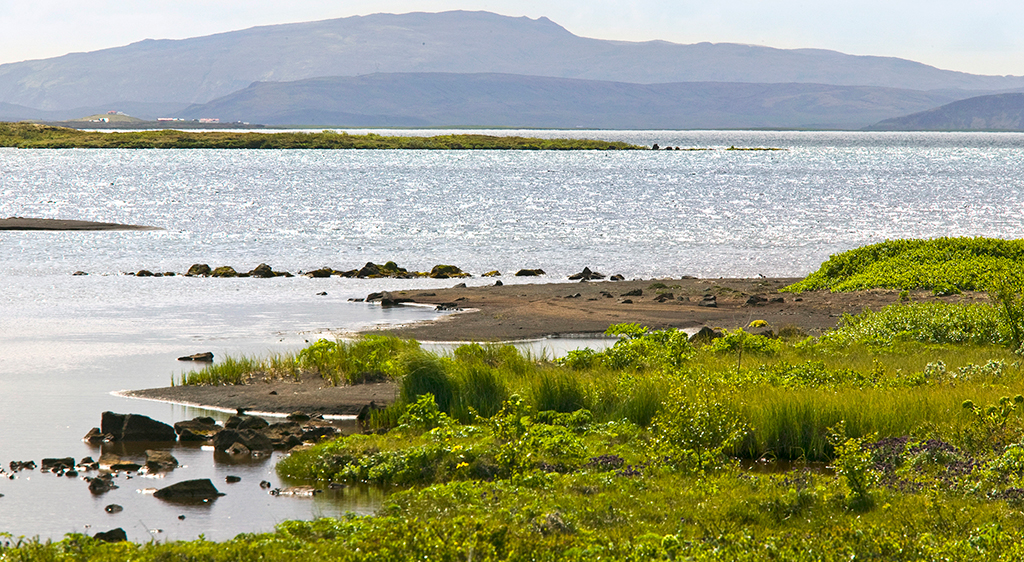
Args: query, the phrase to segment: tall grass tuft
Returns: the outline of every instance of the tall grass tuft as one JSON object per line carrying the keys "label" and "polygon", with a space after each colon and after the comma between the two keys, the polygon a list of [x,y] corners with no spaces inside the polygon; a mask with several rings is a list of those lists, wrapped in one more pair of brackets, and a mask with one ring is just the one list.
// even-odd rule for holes
{"label": "tall grass tuft", "polygon": [[417,350],[405,354],[400,358],[402,370],[405,374],[400,383],[400,399],[403,404],[414,404],[418,397],[428,393],[433,395],[438,408],[447,413],[451,411],[458,389],[455,383],[446,372],[444,362],[437,355]]}
{"label": "tall grass tuft", "polygon": [[243,357],[237,358],[228,356],[220,363],[209,365],[200,370],[182,374],[181,385],[237,385],[244,384],[250,380],[256,372],[263,370],[263,362],[255,358]]}
{"label": "tall grass tuft", "polygon": [[588,408],[588,403],[585,390],[579,378],[570,373],[563,372],[548,372],[542,373],[532,381],[530,396],[537,411],[544,411],[551,410],[566,413]]}

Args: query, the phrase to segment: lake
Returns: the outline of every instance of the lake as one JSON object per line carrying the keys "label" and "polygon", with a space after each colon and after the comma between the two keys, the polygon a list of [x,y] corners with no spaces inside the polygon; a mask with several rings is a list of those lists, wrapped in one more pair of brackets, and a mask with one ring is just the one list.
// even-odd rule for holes
{"label": "lake", "polygon": [[[0,232],[0,422],[0,462],[100,453],[80,440],[106,410],[141,413],[169,423],[217,412],[113,396],[115,390],[166,386],[188,366],[174,359],[190,353],[259,354],[298,349],[307,341],[381,324],[429,320],[438,313],[420,308],[383,308],[347,301],[377,290],[451,286],[451,280],[135,278],[121,273],[140,270],[184,272],[195,262],[247,271],[262,262],[295,273],[325,266],[346,270],[391,260],[411,270],[428,270],[438,263],[455,264],[474,274],[541,267],[550,274],[537,282],[562,280],[586,266],[604,273],[646,278],[665,276],[802,276],[833,253],[891,238],[954,236],[1024,237],[1024,138],[1023,134],[609,131],[479,131],[484,133],[619,140],[650,146],[715,149],[618,152],[537,152],[114,150],[0,150],[0,216],[80,219],[158,226],[166,230],[147,232]],[[34,471],[0,483],[0,532],[49,538],[122,526],[133,540],[224,539],[241,532],[270,530],[284,519],[371,512],[380,501],[379,490],[340,490],[308,499],[271,497],[257,484],[264,479],[279,487],[271,459],[237,466],[204,450],[176,447],[173,452],[184,465],[161,481],[134,478],[103,497],[92,497],[83,481]],[[210,477],[226,495],[209,505],[180,508],[138,491],[179,480]],[[729,146],[783,149],[770,151],[730,151]],[[123,504],[124,512],[107,515],[104,505]],[[243,477],[239,484],[224,484],[228,474]],[[434,129],[395,134],[444,134]]]}

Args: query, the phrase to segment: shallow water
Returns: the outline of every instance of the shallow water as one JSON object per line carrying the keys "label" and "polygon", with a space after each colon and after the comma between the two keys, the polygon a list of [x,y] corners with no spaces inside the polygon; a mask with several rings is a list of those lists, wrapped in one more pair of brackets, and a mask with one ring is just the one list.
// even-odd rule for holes
{"label": "shallow water", "polygon": [[[79,441],[105,410],[141,413],[169,423],[212,412],[112,396],[112,390],[166,386],[187,367],[174,358],[204,350],[224,354],[259,354],[298,349],[305,341],[380,323],[418,321],[437,317],[429,308],[386,308],[346,302],[374,291],[452,286],[452,280],[251,279],[137,278],[118,274],[141,269],[182,272],[195,262],[251,269],[261,262],[292,272],[330,266],[342,270],[392,260],[409,269],[426,270],[438,263],[453,263],[475,274],[541,267],[549,277],[529,281],[503,276],[504,283],[559,281],[585,267],[628,276],[801,276],[816,268],[829,254],[889,238],[948,236],[1024,237],[1024,134],[609,131],[528,131],[532,136],[605,138],[649,145],[716,148],[710,151],[538,152],[111,150],[0,150],[0,216],[67,218],[153,225],[167,230],[152,232],[0,232],[0,462],[58,456],[96,456],[99,451]],[[307,499],[271,497],[258,487],[259,480],[276,481],[272,460],[241,466],[213,460],[213,453],[178,447],[173,452],[185,465],[163,482],[129,480],[103,498],[92,498],[83,482],[36,472],[0,482],[0,532],[57,539],[65,532],[125,527],[132,539],[228,538],[239,532],[269,530],[280,520],[372,510],[380,495],[348,490]],[[206,506],[172,507],[136,490],[181,479],[210,477],[227,495]],[[532,344],[531,353],[555,356],[579,342],[551,340]],[[785,148],[781,151],[725,151],[731,146]],[[110,516],[101,509],[108,503],[124,504],[125,511]],[[224,484],[226,474],[242,476],[241,484]],[[433,130],[400,134],[442,134]],[[477,277],[468,284],[491,283]]]}

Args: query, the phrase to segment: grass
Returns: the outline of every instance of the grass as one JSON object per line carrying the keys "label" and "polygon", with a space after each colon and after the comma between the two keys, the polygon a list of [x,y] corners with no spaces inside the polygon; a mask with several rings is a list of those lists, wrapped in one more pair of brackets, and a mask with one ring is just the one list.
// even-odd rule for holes
{"label": "grass", "polygon": [[79,148],[162,149],[177,148],[200,149],[409,149],[444,150],[631,150],[644,148],[626,143],[584,139],[547,139],[466,134],[425,137],[384,136],[375,134],[352,135],[330,131],[315,132],[262,133],[216,132],[194,132],[174,130],[122,132],[90,132],[67,128],[39,125],[25,122],[15,123],[0,123],[0,147],[33,148]]}

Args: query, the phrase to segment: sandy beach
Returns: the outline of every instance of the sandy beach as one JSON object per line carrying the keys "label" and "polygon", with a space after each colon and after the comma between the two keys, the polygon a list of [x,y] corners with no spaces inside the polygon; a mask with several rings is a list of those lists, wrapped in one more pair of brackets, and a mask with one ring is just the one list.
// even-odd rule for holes
{"label": "sandy beach", "polygon": [[33,231],[107,231],[130,230],[164,230],[161,228],[149,226],[75,220],[51,219],[16,217],[0,219],[0,230]]}
{"label": "sandy beach", "polygon": [[[600,281],[469,287],[394,292],[393,297],[417,304],[460,308],[459,312],[437,321],[375,331],[422,341],[457,341],[500,342],[556,336],[601,334],[610,324],[635,322],[654,329],[672,327],[734,329],[748,326],[752,320],[764,320],[776,332],[785,327],[797,328],[809,335],[817,335],[836,326],[844,313],[855,314],[867,308],[876,309],[899,302],[898,290],[876,290],[847,293],[816,291],[797,294],[778,292],[798,278],[755,279],[652,279],[613,282]],[[317,377],[308,377],[299,382],[279,381],[230,386],[183,386],[125,392],[126,396],[234,410],[239,409],[286,414],[297,411],[352,416],[372,400],[379,405],[392,403],[398,392],[394,383],[331,387]],[[914,301],[986,302],[986,294],[973,292],[937,298],[928,291],[911,292]],[[714,295],[716,306],[702,306],[706,295]]]}

